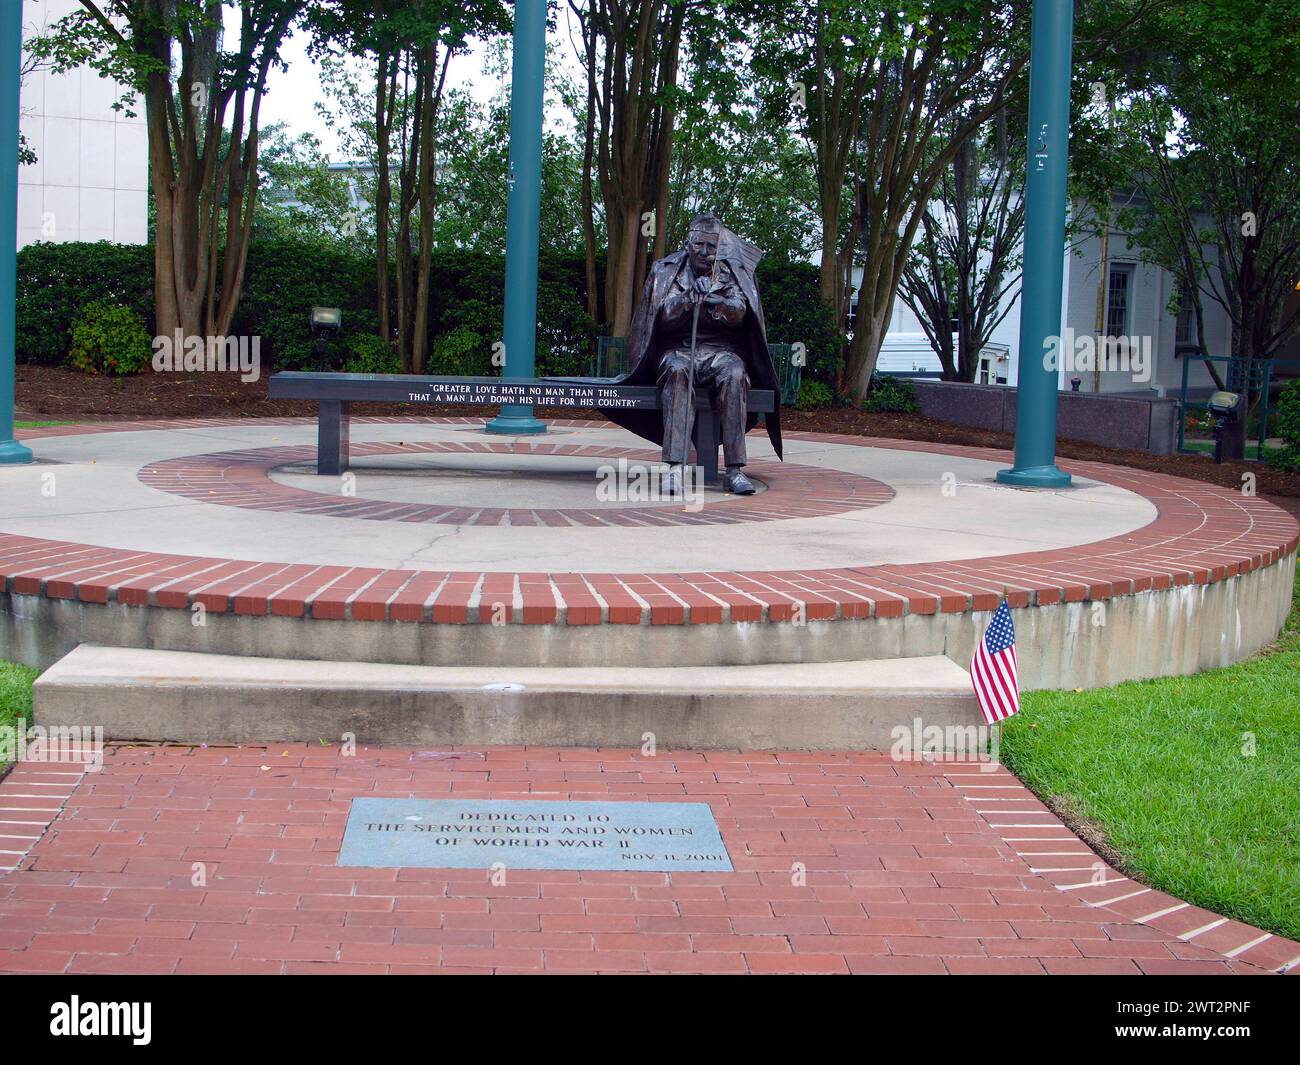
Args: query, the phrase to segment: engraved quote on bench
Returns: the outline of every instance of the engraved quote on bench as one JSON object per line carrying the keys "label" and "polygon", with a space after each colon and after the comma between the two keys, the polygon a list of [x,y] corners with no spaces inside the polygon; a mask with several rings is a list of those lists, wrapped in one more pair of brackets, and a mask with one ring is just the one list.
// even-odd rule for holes
{"label": "engraved quote on bench", "polygon": [[558,382],[514,383],[504,380],[483,380],[421,382],[408,392],[408,402],[478,405],[523,404],[557,407],[628,407],[653,406],[653,395],[641,396],[628,395],[628,390],[590,384],[574,384]]}

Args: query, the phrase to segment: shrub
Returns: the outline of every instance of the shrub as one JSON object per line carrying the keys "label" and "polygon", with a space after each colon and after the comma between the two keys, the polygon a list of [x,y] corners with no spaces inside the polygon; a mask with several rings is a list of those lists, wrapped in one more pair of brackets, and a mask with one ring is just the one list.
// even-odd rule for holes
{"label": "shrub", "polygon": [[911,379],[876,373],[873,372],[865,406],[868,411],[879,412],[914,413],[918,408],[915,388]]}
{"label": "shrub", "polygon": [[329,341],[333,353],[341,343],[347,352],[350,340],[357,335],[377,336],[376,279],[373,259],[330,241],[301,238],[275,238],[251,243],[241,297],[230,332],[236,335],[260,336],[263,363],[277,369],[316,369],[315,341],[310,332],[309,317],[313,305],[340,307],[343,315],[341,335]]}
{"label": "shrub", "polygon": [[401,362],[393,345],[374,334],[364,334],[358,333],[346,337],[344,341],[346,371],[352,373],[385,374],[394,374],[402,372]]}
{"label": "shrub", "polygon": [[[260,236],[250,246],[240,301],[229,334],[260,337],[264,366],[315,369],[316,357],[308,320],[312,305],[338,306],[343,312],[342,333],[330,342],[363,362],[381,355],[368,339],[378,335],[377,286],[373,249],[305,236]],[[140,314],[150,337],[154,332],[151,246],[98,243],[30,244],[18,254],[17,349],[21,360],[54,365],[65,361],[72,339],[72,329],[86,305],[105,299]],[[465,251],[434,251],[430,281],[429,372],[492,375],[491,346],[502,338],[504,263],[502,255]],[[608,330],[588,314],[583,255],[542,251],[539,261],[536,372],[542,376],[585,374],[598,335]],[[807,357],[802,377],[833,386],[843,341],[820,298],[817,266],[764,259],[758,270],[770,342],[804,343]],[[597,287],[603,291],[604,263],[597,261]]]}
{"label": "shrub", "polygon": [[87,304],[72,329],[72,344],[68,356],[69,365],[88,373],[103,373],[123,376],[137,373],[150,365],[152,351],[151,340],[140,314],[131,308],[118,305],[107,299]]}
{"label": "shrub", "polygon": [[765,259],[760,262],[757,273],[759,292],[763,307],[769,343],[804,343],[807,361],[802,370],[802,380],[814,379],[833,389],[837,372],[842,363],[842,346],[845,339],[836,329],[832,313],[821,300],[818,268],[814,264]]}
{"label": "shrub", "polygon": [[458,325],[454,329],[435,338],[429,361],[430,372],[435,375],[458,376],[493,376],[489,341],[481,334],[464,325]]}
{"label": "shrub", "polygon": [[827,408],[834,404],[835,398],[833,391],[827,384],[815,379],[806,379],[801,382],[796,403],[796,407],[801,410],[810,410]]}
{"label": "shrub", "polygon": [[152,249],[145,245],[121,245],[104,241],[60,244],[40,242],[23,247],[17,254],[16,351],[19,361],[56,366],[66,361],[72,341],[72,328],[88,304],[104,300],[135,310],[142,318],[149,336],[153,336]]}
{"label": "shrub", "polygon": [[1280,469],[1300,472],[1300,380],[1292,380],[1281,390],[1277,404],[1272,413],[1271,418],[1274,433],[1282,439],[1284,446],[1279,450],[1270,452],[1265,450],[1269,464]]}

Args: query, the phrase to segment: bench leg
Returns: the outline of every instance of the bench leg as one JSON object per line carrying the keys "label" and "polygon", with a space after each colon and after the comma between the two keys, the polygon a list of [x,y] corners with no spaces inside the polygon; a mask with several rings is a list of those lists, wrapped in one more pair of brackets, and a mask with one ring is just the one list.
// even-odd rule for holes
{"label": "bench leg", "polygon": [[718,421],[712,407],[697,411],[693,434],[697,465],[703,466],[703,483],[707,486],[716,486],[721,483],[718,461],[719,438]]}
{"label": "bench leg", "polygon": [[349,468],[350,403],[346,401],[331,400],[320,402],[318,420],[318,447],[317,474],[339,476]]}

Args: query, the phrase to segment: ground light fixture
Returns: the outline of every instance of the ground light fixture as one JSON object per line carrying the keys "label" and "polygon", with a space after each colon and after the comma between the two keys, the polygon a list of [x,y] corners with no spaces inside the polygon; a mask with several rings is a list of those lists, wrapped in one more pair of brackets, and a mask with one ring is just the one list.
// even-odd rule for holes
{"label": "ground light fixture", "polygon": [[340,308],[334,307],[312,306],[310,318],[310,326],[312,334],[316,339],[317,369],[323,372],[326,368],[325,363],[327,342],[330,337],[338,333],[341,328],[342,313]]}
{"label": "ground light fixture", "polygon": [[1216,391],[1210,397],[1207,404],[1209,410],[1215,419],[1214,437],[1215,441],[1215,462],[1221,464],[1223,457],[1223,444],[1225,435],[1229,429],[1235,426],[1243,413],[1244,397],[1239,393],[1224,391]]}

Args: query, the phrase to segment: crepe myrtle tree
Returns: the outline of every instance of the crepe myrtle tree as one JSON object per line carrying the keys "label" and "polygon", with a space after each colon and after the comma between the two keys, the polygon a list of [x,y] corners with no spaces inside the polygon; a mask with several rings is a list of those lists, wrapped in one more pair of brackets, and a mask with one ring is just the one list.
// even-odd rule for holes
{"label": "crepe myrtle tree", "polygon": [[738,28],[721,20],[721,0],[566,0],[575,27],[574,50],[586,73],[581,190],[590,314],[596,318],[597,198],[603,210],[606,257],[603,315],[613,335],[626,335],[650,259],[667,253],[665,219],[669,212],[669,183],[679,111],[686,88],[678,82],[684,48],[698,51],[716,46],[722,36],[739,34]]}
{"label": "crepe myrtle tree", "polygon": [[58,71],[85,65],[125,86],[114,107],[132,115],[143,97],[147,134],[151,189],[156,213],[154,240],[154,295],[157,330],[162,335],[206,336],[227,334],[239,302],[258,192],[259,114],[268,76],[283,38],[304,5],[294,0],[80,0],[80,8],[47,26],[27,47]]}
{"label": "crepe myrtle tree", "polygon": [[374,171],[375,242],[379,335],[395,342],[406,372],[423,373],[428,363],[432,291],[430,284],[437,194],[438,130],[450,58],[467,50],[471,40],[505,33],[510,27],[509,12],[502,0],[318,0],[304,16],[312,32],[312,49],[317,58],[348,58],[369,69],[368,86],[344,86],[351,100],[364,102],[370,111],[364,123]]}
{"label": "crepe myrtle tree", "polygon": [[780,113],[766,104],[758,89],[762,82],[748,61],[748,45],[717,37],[706,49],[690,48],[683,66],[685,91],[680,96],[678,129],[674,137],[667,214],[658,219],[668,249],[683,245],[692,218],[702,210],[709,210],[725,220],[729,227],[764,248],[767,261],[810,261],[821,236],[817,190],[806,144]]}
{"label": "crepe myrtle tree", "polygon": [[802,0],[790,5],[758,0],[729,0],[729,8],[747,22],[753,40],[753,63],[766,109],[787,124],[805,143],[807,164],[815,181],[819,237],[819,283],[822,300],[832,312],[837,328],[843,329],[848,319],[851,272],[861,231],[860,202],[854,191],[865,113],[881,53],[886,47],[885,5],[868,0]]}
{"label": "crepe myrtle tree", "polygon": [[902,278],[900,296],[918,319],[941,364],[943,380],[974,382],[981,351],[1018,300],[1024,228],[1024,139],[1022,129],[1008,135],[1007,111],[1002,111],[978,139],[965,141],[941,179],[930,209],[922,216],[921,230]]}
{"label": "crepe myrtle tree", "polygon": [[[1297,157],[1297,123],[1300,119],[1300,30],[1294,0],[1240,0],[1229,7],[1211,0],[1175,0],[1134,47],[1135,58],[1115,115],[1121,176],[1142,194],[1118,213],[1117,224],[1146,259],[1172,272],[1176,295],[1195,320],[1195,341],[1202,355],[1216,354],[1204,327],[1204,306],[1218,303],[1231,325],[1230,354],[1247,361],[1272,358],[1300,328],[1300,309],[1287,306],[1300,278],[1300,161]],[[1218,383],[1223,383],[1213,363],[1206,363]]]}
{"label": "crepe myrtle tree", "polygon": [[1028,62],[1029,0],[800,0],[790,5],[761,0],[733,0],[754,23],[756,64],[769,80],[771,104],[782,107],[808,142],[818,185],[822,235],[820,292],[842,328],[847,319],[853,266],[863,266],[853,333],[841,386],[858,403],[864,399],[914,242],[935,192],[962,147],[1002,109]]}
{"label": "crepe myrtle tree", "polygon": [[[767,75],[776,102],[785,95],[791,122],[802,131],[813,153],[822,217],[821,292],[842,327],[847,315],[852,267],[863,268],[853,332],[841,385],[857,404],[865,397],[916,239],[936,192],[961,148],[1014,99],[1027,93],[1032,0],[771,0],[728,0],[751,21],[756,62]],[[1075,54],[1082,57],[1110,47],[1158,0],[1078,0]]]}

